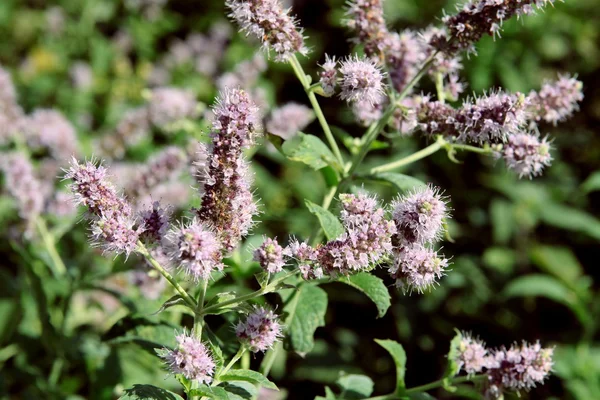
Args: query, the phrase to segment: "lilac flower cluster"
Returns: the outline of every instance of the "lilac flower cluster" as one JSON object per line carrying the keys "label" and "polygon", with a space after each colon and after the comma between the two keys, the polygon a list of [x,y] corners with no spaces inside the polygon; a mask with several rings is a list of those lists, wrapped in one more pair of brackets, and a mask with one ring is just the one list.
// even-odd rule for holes
{"label": "lilac flower cluster", "polygon": [[[5,177],[5,185],[9,192],[16,200],[19,211],[19,216],[25,220],[28,224],[32,224],[37,216],[43,211],[44,203],[44,196],[42,196],[42,185],[36,176],[34,168],[29,159],[22,154],[18,153],[4,155],[0,164],[0,168],[3,172]],[[29,231],[31,227],[26,230]]]}
{"label": "lilac flower cluster", "polygon": [[236,325],[235,330],[237,336],[241,343],[248,347],[251,352],[263,352],[271,348],[282,336],[282,328],[277,316],[273,311],[260,306],[255,306],[254,310],[248,315],[245,321],[241,321]]}
{"label": "lilac flower cluster", "polygon": [[294,239],[290,243],[284,250],[284,255],[291,259],[295,260],[302,275],[305,280],[318,279],[322,278],[324,274],[322,267],[316,264],[318,255],[317,251],[306,242],[300,242]]}
{"label": "lilac flower cluster", "polygon": [[34,150],[44,149],[48,150],[53,157],[58,160],[64,160],[78,153],[76,131],[70,122],[63,117],[65,116],[54,110],[39,109],[35,111],[22,122],[23,131],[29,147]]}
{"label": "lilac flower cluster", "polygon": [[486,397],[493,399],[501,399],[504,391],[512,391],[529,390],[545,380],[552,368],[552,362],[553,348],[542,348],[538,341],[532,345],[524,342],[519,346],[515,344],[508,349],[504,347],[497,349],[488,349],[483,342],[464,333],[460,333],[457,347],[453,349],[454,359],[460,369],[470,375],[484,372],[487,377],[486,388]]}
{"label": "lilac flower cluster", "polygon": [[0,66],[0,146],[10,141],[17,131],[21,120],[23,116],[23,111],[17,102],[17,97],[16,92],[10,73]]}
{"label": "lilac flower cluster", "polygon": [[119,196],[112,184],[108,181],[106,168],[89,161],[83,164],[79,164],[76,159],[72,159],[70,168],[65,171],[65,179],[72,179],[70,189],[75,195],[76,202],[86,207],[89,211],[88,216],[92,222],[92,238],[100,244],[107,250],[117,253],[124,253],[128,255],[135,249],[137,241],[144,227],[134,227],[135,223],[131,206],[123,197]]}
{"label": "lilac flower cluster", "polygon": [[177,344],[176,349],[168,350],[163,357],[169,368],[173,374],[182,374],[185,378],[205,384],[210,384],[212,381],[216,365],[206,346],[197,338],[184,332],[176,336]]}
{"label": "lilac flower cluster", "polygon": [[148,109],[144,106],[128,110],[124,113],[113,132],[104,135],[99,142],[99,146],[102,150],[103,154],[111,156],[113,158],[122,158],[125,154],[126,148],[133,146],[139,143],[147,136],[150,131],[150,124],[149,120]]}
{"label": "lilac flower cluster", "polygon": [[158,244],[166,234],[170,225],[170,210],[164,209],[158,201],[155,201],[150,208],[145,209],[140,212],[139,215],[144,230],[140,236],[140,239],[146,244]]}
{"label": "lilac flower cluster", "polygon": [[434,36],[431,42],[433,46],[445,52],[452,53],[462,50],[473,51],[473,44],[486,34],[493,36],[499,35],[503,21],[509,19],[515,15],[519,16],[534,13],[534,7],[541,8],[549,4],[553,4],[554,0],[521,0],[517,1],[497,0],[471,0],[463,6],[457,14],[442,18],[448,33]]}
{"label": "lilac flower cluster", "polygon": [[213,271],[221,271],[224,267],[221,253],[222,245],[217,235],[206,225],[196,219],[192,219],[189,223],[173,229],[166,236],[166,247],[171,259],[180,266],[181,270],[188,276],[197,281],[209,279]]}
{"label": "lilac flower cluster", "polygon": [[349,57],[345,60],[341,62],[339,70],[342,76],[340,82],[341,91],[340,92],[340,98],[349,102],[354,102],[363,101],[372,104],[380,102],[384,94],[383,74],[374,61],[367,59],[361,59],[357,56],[353,57]]}
{"label": "lilac flower cluster", "polygon": [[566,75],[562,75],[556,82],[545,82],[539,92],[533,91],[527,97],[528,110],[536,121],[542,120],[546,122],[556,124],[565,120],[578,110],[578,103],[583,100],[582,83],[576,79]]}
{"label": "lilac flower cluster", "polygon": [[446,200],[441,196],[438,189],[430,186],[420,189],[416,189],[413,193],[399,198],[392,204],[396,233],[393,238],[394,246],[394,263],[389,269],[389,273],[396,281],[396,286],[410,291],[414,289],[421,292],[431,288],[444,273],[448,265],[448,261],[428,246],[439,240],[442,235],[444,222],[449,216]]}
{"label": "lilac flower cluster", "polygon": [[270,116],[266,123],[266,131],[274,135],[279,136],[285,140],[288,140],[308,126],[315,118],[314,112],[309,108],[303,105],[292,102],[286,104],[283,106],[272,111]]}
{"label": "lilac flower cluster", "polygon": [[394,223],[385,219],[385,211],[378,206],[377,199],[364,192],[357,195],[345,194],[339,195],[342,207],[341,218],[346,231],[342,236],[325,244],[317,249],[317,262],[320,267],[329,274],[334,276],[340,274],[346,275],[353,272],[366,270],[380,262],[384,256],[392,252],[392,237],[396,232]]}
{"label": "lilac flower cluster", "polygon": [[298,30],[295,19],[289,15],[289,10],[284,10],[278,0],[227,0],[226,5],[231,9],[230,17],[236,21],[244,32],[248,35],[253,35],[262,41],[265,50],[276,52],[276,61],[286,61],[288,57],[297,52],[305,54],[309,51],[304,45],[304,39],[301,30]]}
{"label": "lilac flower cluster", "polygon": [[262,245],[254,251],[253,260],[258,262],[263,270],[273,274],[282,271],[285,264],[284,257],[284,251],[283,247],[279,245],[276,239],[266,238]]}
{"label": "lilac flower cluster", "polygon": [[151,99],[148,105],[148,112],[151,123],[159,128],[164,129],[175,122],[186,119],[192,119],[198,116],[198,105],[195,96],[192,92],[182,89],[171,87],[163,87],[152,90]]}
{"label": "lilac flower cluster", "polygon": [[526,176],[530,178],[541,174],[544,167],[549,166],[551,162],[552,158],[549,151],[551,146],[546,139],[533,134],[518,133],[509,135],[507,142],[503,146],[501,154],[508,168],[514,171],[521,177]]}
{"label": "lilac flower cluster", "polygon": [[242,150],[251,146],[254,142],[255,137],[260,134],[261,124],[258,109],[250,99],[247,93],[239,89],[232,89],[221,93],[220,97],[214,109],[215,119],[213,123],[212,144],[206,155],[206,165],[198,166],[204,183],[203,189],[202,206],[197,212],[199,220],[208,223],[213,227],[220,238],[224,250],[228,252],[234,249],[243,236],[247,234],[252,225],[252,218],[257,212],[257,207],[250,188],[251,178],[248,165],[243,156]]}
{"label": "lilac flower cluster", "polygon": [[325,96],[330,97],[334,95],[337,87],[337,62],[335,56],[331,57],[326,54],[325,57],[326,57],[325,61],[321,66],[322,70],[319,74],[321,87]]}

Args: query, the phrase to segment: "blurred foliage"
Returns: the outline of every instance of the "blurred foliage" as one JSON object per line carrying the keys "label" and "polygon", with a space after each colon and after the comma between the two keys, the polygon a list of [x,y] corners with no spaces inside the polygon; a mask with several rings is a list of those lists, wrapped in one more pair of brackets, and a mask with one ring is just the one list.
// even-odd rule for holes
{"label": "blurred foliage", "polygon": [[[491,160],[468,154],[458,166],[439,154],[400,171],[445,188],[454,212],[449,231],[455,242],[446,244],[445,253],[453,258],[453,267],[437,289],[423,296],[405,296],[392,290],[391,310],[378,320],[375,308],[358,290],[339,283],[322,285],[330,302],[322,327],[317,328],[314,349],[303,357],[280,351],[272,369],[273,380],[295,400],[325,395],[323,384],[343,393],[352,390],[354,374],[371,375],[376,393],[390,391],[395,385],[393,360],[373,339],[393,339],[403,344],[407,357],[405,381],[412,387],[441,377],[454,327],[473,332],[493,347],[523,339],[556,346],[555,376],[529,398],[590,400],[600,398],[600,346],[598,342],[599,299],[597,262],[600,257],[600,136],[595,135],[600,122],[600,8],[596,0],[569,0],[533,17],[506,22],[502,39],[485,38],[477,45],[478,55],[465,60],[464,80],[475,94],[494,87],[526,92],[559,73],[576,73],[584,85],[585,100],[578,115],[560,127],[546,126],[554,138],[554,162],[543,177],[532,181],[519,180]],[[0,317],[0,396],[17,399],[66,398],[112,399],[134,384],[160,382],[162,387],[175,390],[178,382],[166,375],[152,355],[153,343],[168,345],[178,317],[189,324],[189,316],[175,313],[153,315],[165,299],[143,300],[135,290],[122,295],[116,288],[124,284],[122,275],[136,260],[106,259],[87,247],[84,227],[68,222],[59,249],[76,278],[71,282],[53,280],[43,262],[48,256],[41,250],[6,240],[1,242]],[[156,14],[134,6],[135,1],[101,0],[4,0],[0,2],[0,64],[12,72],[18,88],[19,100],[27,112],[44,106],[60,109],[75,125],[88,157],[96,152],[93,140],[114,127],[123,109],[143,103],[150,71],[173,42],[192,32],[205,32],[225,15],[222,1],[169,0]],[[263,210],[254,241],[263,233],[283,238],[290,234],[306,239],[317,222],[304,203],[320,203],[327,187],[327,179],[301,162],[290,163],[270,146],[263,146],[253,159],[257,195]],[[308,72],[314,72],[323,52],[343,56],[351,50],[341,23],[343,0],[297,0],[293,4],[313,50],[304,61]],[[419,28],[438,21],[443,9],[452,10],[455,2],[406,0],[386,2],[387,22],[396,29]],[[287,65],[271,63],[259,83],[272,105],[292,100],[305,103],[304,93]],[[216,92],[214,81],[183,64],[172,72],[170,84],[192,89],[200,101],[210,104]],[[399,139],[391,132],[365,163],[366,167],[405,155],[425,145],[423,139]],[[227,277],[216,283],[214,291],[245,285],[256,269],[248,254],[258,244],[248,240]],[[332,98],[322,102],[327,117],[351,146],[353,137],[362,133],[345,106]],[[218,71],[228,71],[255,51],[242,36],[232,37]],[[79,90],[72,84],[71,66],[81,60],[90,64],[94,81],[88,90]],[[127,153],[128,160],[144,160],[167,140],[158,135]],[[11,199],[0,197],[0,220],[8,238],[15,215]],[[399,190],[384,182],[364,184],[388,200]],[[52,313],[70,303],[68,319]],[[131,50],[123,51],[117,44],[120,38],[130,40]],[[200,121],[194,131],[199,137],[206,124]],[[456,398],[442,390],[435,397]],[[320,134],[315,123],[306,132]],[[174,138],[184,143],[185,131]],[[458,386],[459,393],[469,396],[468,390]],[[57,388],[54,374],[62,376]]]}

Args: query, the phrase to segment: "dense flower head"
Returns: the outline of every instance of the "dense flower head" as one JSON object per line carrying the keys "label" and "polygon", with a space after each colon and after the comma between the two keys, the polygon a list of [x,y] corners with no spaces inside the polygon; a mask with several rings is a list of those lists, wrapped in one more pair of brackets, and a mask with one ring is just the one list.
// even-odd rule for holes
{"label": "dense flower head", "polygon": [[58,160],[64,160],[78,153],[77,143],[78,143],[76,131],[71,123],[59,112],[55,110],[45,109],[39,109],[35,111],[23,121],[23,130],[29,146],[34,150],[43,149],[48,150],[53,157]]}
{"label": "dense flower head", "polygon": [[17,97],[16,92],[10,73],[0,66],[0,145],[2,145],[9,141],[17,131],[23,117],[23,111],[17,103]]}
{"label": "dense flower head", "polygon": [[73,157],[70,168],[65,171],[65,179],[70,179],[73,181],[70,186],[70,190],[74,193],[77,204],[85,206],[91,214],[98,217],[118,212],[127,216],[131,215],[131,207],[123,198],[118,195],[116,190],[108,179],[106,168],[91,161],[81,164]]}
{"label": "dense flower head", "polygon": [[299,270],[301,271],[302,277],[306,280],[315,279],[319,279],[323,277],[323,268],[316,264],[318,255],[317,250],[305,242],[301,242],[293,238],[284,250],[284,255],[297,262]]}
{"label": "dense flower head", "polygon": [[480,373],[488,364],[488,350],[485,346],[485,343],[469,334],[460,332],[460,340],[455,350],[456,352],[454,361],[457,363],[459,369],[463,370],[469,375]]}
{"label": "dense flower head", "polygon": [[258,261],[262,269],[270,273],[276,273],[282,271],[285,264],[284,257],[284,251],[283,247],[279,245],[276,239],[265,238],[263,244],[254,251],[253,256],[254,261]]}
{"label": "dense flower head", "polygon": [[225,147],[229,148],[233,151],[239,152],[243,148],[247,148],[253,144],[256,137],[260,135],[262,127],[259,110],[246,91],[235,88],[233,89],[226,89],[219,94],[216,105],[213,110],[215,117],[212,136],[214,147]]}
{"label": "dense flower head", "polygon": [[495,399],[500,398],[505,390],[529,390],[545,380],[552,368],[553,348],[542,348],[538,341],[532,345],[524,342],[520,345],[513,345],[509,349],[501,348],[492,352],[488,359],[487,374],[489,379],[487,393],[488,396]]}
{"label": "dense flower head", "polygon": [[279,0],[227,0],[226,5],[231,9],[230,17],[237,22],[244,33],[255,36],[262,41],[263,46],[266,50],[275,52],[277,61],[284,61],[290,56],[297,52],[302,54],[306,54],[308,50],[304,45],[304,39],[301,30],[297,29],[297,24],[295,19],[289,15],[290,10],[284,10]]}
{"label": "dense flower head", "polygon": [[486,34],[493,36],[499,35],[503,21],[515,16],[534,13],[534,7],[540,8],[548,4],[552,4],[555,0],[471,0],[464,5],[456,15],[443,17],[443,21],[448,31],[447,36],[443,35],[436,36],[431,44],[443,51],[451,53],[461,50],[473,50],[473,44]]}
{"label": "dense flower head", "polygon": [[383,0],[353,0],[348,3],[348,7],[345,15],[349,18],[344,22],[348,27],[356,33],[355,42],[364,45],[365,53],[370,57],[383,62],[384,57],[383,53],[386,49],[387,45],[385,41],[389,33],[385,23],[383,5]]}
{"label": "dense flower head", "polygon": [[266,130],[270,133],[281,137],[286,140],[290,139],[300,131],[301,131],[313,121],[315,117],[314,112],[309,108],[303,105],[297,103],[291,102],[272,111],[270,116],[266,124]]}
{"label": "dense flower head", "polygon": [[197,381],[203,384],[211,384],[215,368],[215,363],[208,349],[198,338],[184,332],[176,336],[177,346],[173,349],[168,351],[163,357],[169,368],[173,374],[181,374],[190,380]]}
{"label": "dense flower head", "polygon": [[42,185],[36,176],[34,167],[25,155],[18,153],[3,155],[0,164],[0,168],[4,174],[5,180],[5,186],[11,195],[16,201],[20,217],[31,222],[43,211],[44,203],[44,197],[42,194]]}
{"label": "dense flower head", "polygon": [[551,164],[552,158],[550,154],[550,143],[545,139],[533,134],[518,133],[509,135],[506,143],[504,143],[501,154],[508,168],[516,172],[520,178],[525,176],[531,178],[541,174],[543,169]]}
{"label": "dense flower head", "polygon": [[321,88],[323,89],[323,94],[328,97],[333,96],[337,87],[338,82],[337,81],[338,76],[337,65],[338,63],[335,56],[331,57],[326,54],[325,57],[326,57],[325,62],[321,65],[322,71],[319,72]]}
{"label": "dense flower head", "polygon": [[151,99],[148,105],[148,113],[151,123],[156,126],[162,128],[181,120],[195,118],[198,114],[198,104],[194,94],[188,90],[172,87],[163,87],[152,90]]}
{"label": "dense flower head", "polygon": [[443,276],[448,265],[448,260],[433,250],[420,244],[416,244],[411,246],[405,246],[395,252],[394,262],[389,269],[390,276],[397,281],[395,286],[409,292],[416,290],[420,293],[430,289]]}
{"label": "dense flower head", "polygon": [[354,116],[357,122],[364,126],[368,126],[377,121],[383,116],[384,108],[389,104],[389,100],[385,95],[381,95],[379,99],[375,102],[371,102],[367,100],[360,100],[352,103],[351,109]]}
{"label": "dense flower head", "polygon": [[429,55],[429,48],[428,44],[424,42],[418,32],[407,29],[400,33],[390,33],[387,38],[386,62],[388,66],[391,81],[398,92],[402,91],[409,82],[414,77]]}
{"label": "dense flower head", "polygon": [[184,273],[196,281],[209,279],[212,272],[216,270],[221,271],[224,267],[222,263],[221,249],[222,245],[217,236],[213,231],[204,224],[195,219],[186,224],[171,230],[166,237],[169,249],[169,253],[172,260],[181,267]]}
{"label": "dense flower head", "polygon": [[173,146],[168,146],[150,158],[146,164],[140,166],[135,171],[133,176],[125,186],[125,192],[129,198],[135,201],[139,200],[150,193],[153,188],[162,183],[168,182],[176,177],[182,172],[186,165],[187,159],[185,152],[180,148]]}
{"label": "dense flower head", "polygon": [[93,242],[107,251],[117,254],[123,253],[128,255],[135,250],[138,240],[143,228],[139,226],[135,229],[136,222],[130,215],[117,211],[104,213],[98,218],[92,220],[91,231],[91,237]]}
{"label": "dense flower head", "polygon": [[147,244],[160,243],[160,242],[166,234],[169,228],[170,210],[163,208],[159,202],[155,201],[150,208],[143,209],[139,214],[142,228],[143,226],[143,231],[140,238]]}
{"label": "dense flower head", "polygon": [[365,58],[361,59],[357,56],[353,57],[349,57],[340,63],[339,71],[341,75],[340,86],[341,87],[340,98],[350,102],[354,102],[363,100],[373,104],[379,101],[384,93],[383,73],[374,61]]}
{"label": "dense flower head", "polygon": [[443,232],[443,224],[449,213],[446,200],[440,193],[439,189],[429,185],[427,187],[416,189],[411,193],[396,200],[392,203],[393,217],[397,229],[397,233],[395,237],[395,244],[401,246],[409,246],[413,244],[422,244],[431,243],[439,239]]}
{"label": "dense flower head", "polygon": [[414,132],[418,126],[417,116],[418,100],[410,96],[406,96],[400,103],[399,107],[395,109],[388,124],[391,127],[402,136],[409,136],[414,133]]}
{"label": "dense flower head", "polygon": [[578,103],[583,101],[582,82],[574,78],[567,75],[562,75],[557,81],[544,83],[544,84],[539,92],[533,91],[527,96],[528,110],[533,116],[536,121],[542,120],[546,122],[555,124],[564,121],[580,108]]}
{"label": "dense flower head", "polygon": [[346,231],[341,237],[329,242],[317,249],[318,253],[317,257],[318,263],[330,275],[345,274],[367,269],[371,266],[380,262],[383,257],[392,251],[392,235],[397,232],[393,221],[388,221],[385,217],[385,211],[378,206],[377,198],[369,196],[365,191],[356,195],[352,194],[341,194],[340,199],[342,207],[341,218]]}
{"label": "dense flower head", "polygon": [[282,328],[277,316],[273,311],[261,306],[255,306],[254,310],[248,315],[245,321],[240,321],[234,329],[239,340],[253,352],[263,352],[271,348],[277,340],[283,336],[282,332]]}

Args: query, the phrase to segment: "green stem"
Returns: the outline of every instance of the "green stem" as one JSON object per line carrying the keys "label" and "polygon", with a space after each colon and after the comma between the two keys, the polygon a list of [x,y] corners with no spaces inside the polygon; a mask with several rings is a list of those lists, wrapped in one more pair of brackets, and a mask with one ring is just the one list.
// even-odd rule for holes
{"label": "green stem", "polygon": [[493,152],[492,148],[488,146],[484,147],[479,147],[467,145],[459,144],[453,144],[449,143],[448,148],[452,150],[461,150],[468,151],[481,154],[488,154],[493,153]]}
{"label": "green stem", "polygon": [[242,345],[239,349],[238,351],[226,366],[219,372],[219,376],[225,375],[234,365],[242,356],[246,351],[247,350],[246,346]]}
{"label": "green stem", "polygon": [[406,395],[418,393],[425,392],[429,390],[450,385],[463,383],[468,382],[474,382],[482,380],[486,378],[486,375],[475,375],[473,376],[468,376],[456,377],[450,380],[446,379],[442,379],[423,385],[404,390],[400,394],[394,393],[383,395],[371,397],[365,400],[400,400],[408,397]]}
{"label": "green stem", "polygon": [[36,219],[36,225],[39,233],[42,238],[47,251],[52,261],[53,266],[52,271],[55,277],[59,278],[65,275],[67,270],[65,265],[61,258],[56,249],[54,238],[48,229],[45,221],[43,218],[38,216]]}
{"label": "green stem", "polygon": [[445,146],[446,142],[440,135],[436,142],[423,149],[408,156],[392,162],[387,164],[382,165],[378,167],[373,168],[368,172],[372,175],[378,174],[378,173],[391,171],[419,160],[428,156],[436,152]]}
{"label": "green stem", "polygon": [[404,99],[408,95],[412,89],[420,80],[423,76],[431,67],[434,61],[438,51],[436,51],[427,58],[421,68],[417,73],[408,83],[403,89],[400,93],[396,99],[396,101],[400,101]]}
{"label": "green stem", "polygon": [[443,81],[443,76],[439,71],[436,75],[435,83],[438,99],[439,102],[443,104],[445,103],[445,95]]}
{"label": "green stem", "polygon": [[324,115],[314,92],[312,91],[310,82],[308,81],[307,76],[295,55],[292,55],[289,59],[290,64],[301,83],[307,95],[315,113],[330,146],[342,169],[344,165],[344,161],[338,146]]}
{"label": "green stem", "polygon": [[64,358],[60,357],[57,357],[53,362],[50,374],[48,380],[51,386],[56,386],[59,381],[60,377],[64,364]]}
{"label": "green stem", "polygon": [[265,287],[251,293],[237,297],[233,299],[229,300],[204,308],[200,313],[200,315],[206,315],[210,313],[221,309],[227,306],[233,305],[250,300],[265,294],[270,293],[276,290],[278,284],[282,282],[289,277],[296,274],[300,273],[300,270],[294,270],[276,279],[267,285]]}
{"label": "green stem", "polygon": [[[194,321],[193,328],[193,334],[198,340],[202,341],[202,333],[204,322],[204,317],[202,313],[202,310],[204,306],[204,302],[206,294],[208,283],[208,279],[204,279],[202,283],[202,287],[200,292],[195,311]],[[192,389],[197,389],[199,386],[198,380],[194,380],[192,383]],[[191,396],[191,400],[195,400],[199,396]]]}
{"label": "green stem", "polygon": [[196,303],[186,291],[179,284],[168,271],[166,271],[154,257],[152,257],[147,249],[141,241],[137,241],[137,252],[146,258],[147,261],[169,282],[182,297],[187,304],[194,309],[197,307]]}

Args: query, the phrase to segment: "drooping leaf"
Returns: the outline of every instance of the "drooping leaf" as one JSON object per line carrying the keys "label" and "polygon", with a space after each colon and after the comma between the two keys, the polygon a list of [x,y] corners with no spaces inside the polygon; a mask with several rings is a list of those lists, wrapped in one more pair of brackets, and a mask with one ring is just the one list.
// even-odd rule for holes
{"label": "drooping leaf", "polygon": [[227,382],[223,382],[218,386],[221,387],[226,391],[229,400],[249,400],[254,399],[257,395],[257,389],[255,385],[249,382],[241,381],[229,381]]}
{"label": "drooping leaf", "polygon": [[335,157],[327,145],[320,139],[313,135],[301,133],[288,140],[283,143],[282,148],[283,153],[291,160],[301,162],[311,167],[312,169],[317,170],[327,166],[335,166],[338,170],[340,167]]}
{"label": "drooping leaf", "polygon": [[324,317],[327,307],[328,300],[326,292],[317,286],[310,284],[304,284],[299,287],[290,300],[282,310],[289,315],[286,318],[288,344],[291,349],[302,354],[311,351],[314,345],[314,334],[317,328],[325,325]]}
{"label": "drooping leaf", "polygon": [[378,318],[383,317],[386,313],[391,304],[391,297],[387,288],[383,280],[376,276],[366,272],[360,272],[360,273],[346,277],[339,278],[339,281],[347,284],[359,290],[371,299],[376,306],[378,311]]}
{"label": "drooping leaf", "polygon": [[373,393],[374,383],[368,376],[353,374],[340,377],[336,382],[343,392],[337,398],[347,400],[356,400],[368,398]]}
{"label": "drooping leaf", "polygon": [[135,384],[131,389],[126,389],[124,394],[118,400],[183,400],[183,398],[175,393],[152,385],[143,384]]}
{"label": "drooping leaf", "polygon": [[376,344],[377,343],[389,352],[393,359],[396,367],[396,372],[397,388],[400,392],[406,388],[405,383],[406,361],[407,361],[406,354],[401,344],[400,344],[395,341],[387,339],[386,340],[380,339],[375,339]]}
{"label": "drooping leaf", "polygon": [[305,200],[305,203],[309,211],[313,214],[318,218],[322,228],[328,240],[332,240],[342,235],[345,231],[343,226],[337,217],[327,210],[320,206],[308,200]]}
{"label": "drooping leaf", "polygon": [[410,176],[398,173],[390,172],[385,172],[377,174],[372,178],[388,182],[394,185],[399,191],[404,192],[411,190],[415,188],[422,187],[426,185],[425,183],[418,179]]}
{"label": "drooping leaf", "polygon": [[260,385],[268,389],[278,390],[277,386],[261,373],[255,371],[242,369],[236,369],[228,371],[226,374],[220,376],[219,379],[222,381],[244,381],[249,382]]}

